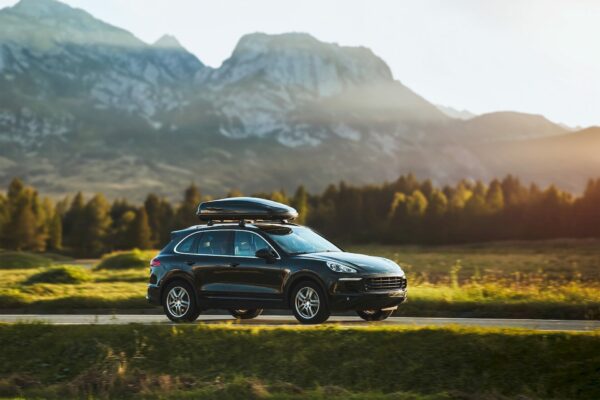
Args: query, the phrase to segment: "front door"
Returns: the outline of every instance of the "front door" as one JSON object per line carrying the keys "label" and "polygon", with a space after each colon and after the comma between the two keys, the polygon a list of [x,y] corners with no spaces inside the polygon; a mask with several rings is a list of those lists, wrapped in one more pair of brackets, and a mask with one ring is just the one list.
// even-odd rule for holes
{"label": "front door", "polygon": [[241,230],[236,230],[234,233],[233,252],[238,264],[235,268],[237,272],[233,277],[236,281],[237,295],[245,298],[268,301],[278,301],[282,299],[283,289],[283,284],[287,271],[282,265],[279,258],[269,261],[255,256],[256,252],[264,248],[273,249],[259,234],[251,231]]}

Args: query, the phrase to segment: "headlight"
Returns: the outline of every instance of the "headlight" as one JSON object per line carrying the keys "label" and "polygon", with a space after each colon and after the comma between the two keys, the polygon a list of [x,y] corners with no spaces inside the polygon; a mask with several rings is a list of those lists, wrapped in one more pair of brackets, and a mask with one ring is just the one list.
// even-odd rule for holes
{"label": "headlight", "polygon": [[326,263],[327,265],[332,271],[342,273],[357,273],[357,270],[353,268],[336,262],[328,261]]}

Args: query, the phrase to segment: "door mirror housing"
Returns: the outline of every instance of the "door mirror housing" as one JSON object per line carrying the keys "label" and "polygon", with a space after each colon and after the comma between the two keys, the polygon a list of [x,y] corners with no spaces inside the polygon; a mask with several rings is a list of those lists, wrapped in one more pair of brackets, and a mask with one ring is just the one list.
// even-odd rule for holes
{"label": "door mirror housing", "polygon": [[270,262],[274,261],[276,259],[276,255],[273,250],[267,248],[263,248],[258,250],[257,250],[255,254],[256,257],[264,259]]}

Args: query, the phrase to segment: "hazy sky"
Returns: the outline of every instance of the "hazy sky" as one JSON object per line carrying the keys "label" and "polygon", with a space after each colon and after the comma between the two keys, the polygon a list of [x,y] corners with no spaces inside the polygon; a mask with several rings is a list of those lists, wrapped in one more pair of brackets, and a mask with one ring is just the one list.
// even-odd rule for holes
{"label": "hazy sky", "polygon": [[[396,78],[432,102],[480,113],[499,110],[513,110],[543,114],[554,121],[577,125],[600,125],[600,0],[465,0],[359,1],[307,0],[297,1],[273,0],[224,0],[214,1],[186,0],[65,0],[68,4],[84,9],[103,20],[128,30],[145,41],[153,42],[166,32],[175,35],[185,47],[210,66],[218,66],[229,56],[240,36],[252,32],[280,33],[294,31],[310,33],[320,40],[353,46],[360,45],[369,47],[389,64]],[[0,0],[0,7],[15,4],[16,0]]]}

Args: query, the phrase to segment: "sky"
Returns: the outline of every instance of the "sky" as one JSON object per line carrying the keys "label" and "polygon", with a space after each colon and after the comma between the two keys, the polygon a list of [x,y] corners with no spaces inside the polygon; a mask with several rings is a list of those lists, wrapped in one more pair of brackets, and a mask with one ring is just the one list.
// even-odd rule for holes
{"label": "sky", "polygon": [[[241,36],[253,32],[279,33],[288,32],[308,32],[320,40],[350,46],[367,46],[388,63],[395,78],[431,102],[477,113],[511,110],[545,115],[550,120],[574,126],[600,125],[600,0],[410,0],[343,0],[306,0],[298,1],[276,0],[64,0],[68,4],[85,10],[104,21],[128,30],[150,44],[166,33],[173,35],[205,64],[217,67],[229,56]],[[16,0],[0,0],[0,7],[14,5]]]}

